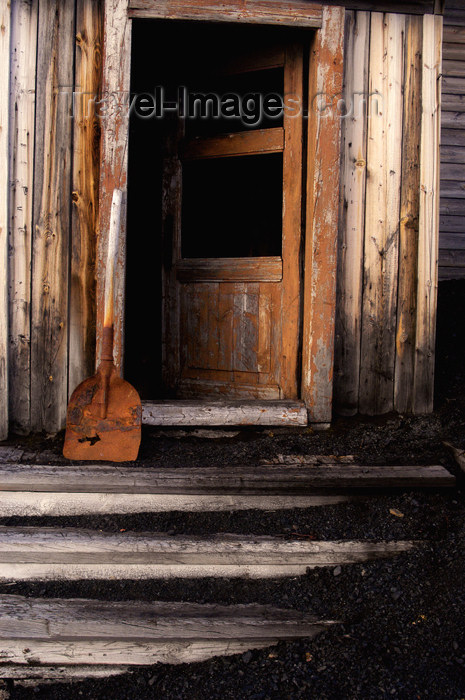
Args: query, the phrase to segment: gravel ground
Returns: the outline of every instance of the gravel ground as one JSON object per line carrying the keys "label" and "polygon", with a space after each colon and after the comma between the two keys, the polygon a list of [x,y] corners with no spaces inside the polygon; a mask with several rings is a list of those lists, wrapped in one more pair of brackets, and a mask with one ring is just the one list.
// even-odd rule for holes
{"label": "gravel ground", "polygon": [[[203,698],[299,698],[332,699],[387,698],[460,700],[465,697],[465,483],[443,443],[444,439],[465,448],[465,366],[463,362],[465,287],[459,283],[442,284],[439,302],[437,388],[435,413],[426,417],[387,416],[377,420],[360,418],[339,420],[329,432],[319,434],[306,430],[243,431],[234,437],[218,440],[160,435],[160,431],[145,430],[141,460],[148,464],[179,466],[202,464],[255,463],[278,453],[353,454],[356,460],[365,464],[442,463],[459,477],[456,490],[389,492],[361,501],[314,509],[261,513],[254,512],[190,514],[181,513],[69,518],[30,518],[27,524],[91,527],[109,531],[148,530],[190,534],[225,532],[265,534],[289,537],[309,536],[316,539],[356,538],[424,540],[416,550],[388,560],[309,571],[306,576],[288,579],[257,581],[222,579],[155,581],[71,582],[0,585],[0,592],[45,597],[87,597],[117,600],[179,600],[228,604],[256,602],[316,612],[320,616],[344,621],[312,641],[284,642],[273,648],[187,665],[157,665],[108,680],[38,686],[34,689],[8,686],[11,698],[67,698],[74,694],[88,699]],[[50,461],[59,462],[62,436],[52,439],[37,436],[26,440],[13,439],[9,442],[24,447],[26,460]],[[0,524],[22,524],[25,519],[1,519]],[[390,514],[392,508],[404,516]]]}

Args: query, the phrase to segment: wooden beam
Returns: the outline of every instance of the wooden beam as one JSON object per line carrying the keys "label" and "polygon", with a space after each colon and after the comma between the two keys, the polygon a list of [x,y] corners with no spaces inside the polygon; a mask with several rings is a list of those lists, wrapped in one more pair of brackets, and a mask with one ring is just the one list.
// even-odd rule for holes
{"label": "wooden beam", "polygon": [[158,663],[177,663],[201,661],[216,655],[234,654],[275,644],[281,639],[310,638],[339,622],[319,618],[309,613],[251,604],[226,606],[206,604],[151,602],[106,602],[82,599],[43,599],[6,595],[0,597],[0,642],[2,649],[1,678],[51,678],[88,676],[103,677],[134,666]]}
{"label": "wooden beam", "polygon": [[401,164],[403,65],[403,39],[405,28],[405,19],[402,15],[373,13],[371,19],[369,101],[368,124],[368,147],[367,154],[368,172],[366,192],[365,242],[364,261],[364,288],[362,310],[361,363],[359,398],[359,412],[366,414],[381,414],[393,410],[394,402],[395,343],[397,298],[401,175]]}
{"label": "wooden beam", "polygon": [[367,127],[368,61],[370,34],[370,14],[366,12],[348,12],[346,18],[344,81],[344,98],[347,115],[342,121],[341,190],[338,257],[334,393],[335,410],[342,415],[354,415],[358,410],[360,363],[360,343],[362,308],[363,260],[363,245],[365,221],[365,207]]}
{"label": "wooden beam", "polygon": [[10,164],[9,303],[9,376],[10,390],[9,394],[10,424],[13,433],[28,433],[30,429],[30,385],[31,381],[30,364],[31,337],[30,328],[31,298],[31,257],[33,218],[33,190],[34,168],[36,63],[38,0],[22,0],[12,3],[10,95]]}
{"label": "wooden beam", "polygon": [[31,335],[31,428],[36,431],[56,432],[64,427],[67,406],[68,342],[68,302],[72,123],[71,119],[75,20],[73,0],[39,3],[37,54],[37,85],[41,87],[36,96],[34,176]]}
{"label": "wooden beam", "polygon": [[281,282],[283,274],[283,265],[282,258],[278,256],[269,256],[265,257],[241,258],[186,258],[179,260],[176,264],[176,279],[181,282],[202,281],[206,282],[233,281],[248,281]]}
{"label": "wooden beam", "polygon": [[177,400],[175,401],[152,401],[143,403],[143,423],[150,425],[219,425],[223,426],[240,425],[292,425],[299,426],[307,425],[307,414],[305,406],[302,402],[281,400],[273,401],[244,400],[216,401],[199,401]]}
{"label": "wooden beam", "polygon": [[359,497],[340,493],[328,494],[300,495],[286,494],[284,490],[282,495],[263,495],[235,493],[219,495],[215,494],[176,494],[172,493],[152,494],[89,492],[69,493],[61,491],[43,493],[19,491],[3,492],[0,507],[0,517],[66,516],[118,514],[189,512],[227,512],[248,510],[269,511],[310,508],[337,504],[359,499]]}
{"label": "wooden beam", "polygon": [[437,267],[439,220],[440,106],[441,82],[440,78],[441,62],[442,16],[428,16],[423,17],[423,48],[421,141],[420,158],[420,196],[419,219],[418,270],[416,336],[416,353],[414,373],[414,412],[419,413],[431,412],[433,408],[437,294],[438,271]]}
{"label": "wooden beam", "polygon": [[182,160],[196,160],[200,159],[252,155],[282,152],[284,147],[284,128],[278,128],[262,129],[246,132],[228,133],[213,137],[195,138],[188,141],[182,151]]}
{"label": "wooden beam", "polygon": [[9,113],[10,58],[10,2],[6,0],[0,0],[0,93],[3,97],[0,101],[0,161],[2,165],[0,172],[0,440],[7,439],[9,426],[8,395],[8,336],[9,332],[8,319],[8,235],[9,213]]}
{"label": "wooden beam", "polygon": [[321,619],[310,613],[255,604],[237,605],[202,604],[181,602],[105,602],[89,599],[51,599],[29,598],[13,595],[0,595],[0,639],[60,639],[141,640],[222,639],[292,639],[312,632],[315,624],[326,626],[334,623]]}
{"label": "wooden beam", "polygon": [[40,492],[124,494],[181,494],[216,495],[220,494],[279,495],[311,495],[321,489],[378,488],[401,488],[454,487],[456,478],[440,465],[417,466],[413,465],[399,465],[363,466],[350,463],[333,463],[321,465],[294,464],[287,462],[282,465],[228,465],[227,469],[220,467],[179,467],[175,468],[133,467],[126,469],[109,465],[94,464],[57,466],[46,465],[0,464],[0,489],[3,498],[8,491],[20,494]]}
{"label": "wooden beam", "polygon": [[422,35],[423,19],[417,16],[408,16],[406,20],[405,33],[404,85],[402,128],[402,162],[400,216],[398,289],[397,308],[396,351],[394,383],[394,407],[399,413],[413,411],[416,319],[417,275],[419,215],[420,172],[420,144],[422,72]]}
{"label": "wooden beam", "polygon": [[121,219],[121,230],[119,238],[119,251],[114,283],[115,307],[114,361],[119,371],[122,371],[122,350],[124,342],[124,301],[126,238],[127,174],[128,150],[130,62],[131,54],[131,24],[127,16],[127,0],[104,0],[102,91],[102,96],[105,101],[106,111],[100,121],[101,127],[101,138],[99,204],[99,234],[97,252],[97,319],[96,354],[97,362],[100,355],[102,338],[101,331],[103,327],[105,262],[107,255],[107,243],[110,220],[112,193],[115,188],[123,190],[123,199]]}
{"label": "wooden beam", "polygon": [[[358,541],[306,541],[257,536],[215,535],[207,538],[201,537],[169,536],[142,532],[108,533],[76,529],[0,527],[0,580],[61,580],[122,578],[131,579],[217,576],[263,578],[299,575],[305,574],[307,568],[325,567],[389,557],[412,549],[416,544],[409,541],[390,542]],[[0,621],[0,631],[5,619],[3,614]]]}
{"label": "wooden beam", "polygon": [[309,88],[309,114],[307,181],[307,200],[303,318],[302,379],[302,397],[308,409],[310,421],[320,423],[330,422],[332,413],[335,309],[336,295],[335,282],[337,270],[337,239],[339,200],[340,154],[340,117],[333,103],[333,114],[322,113],[315,109],[318,94],[341,95],[343,82],[344,8],[326,6],[323,11],[322,28],[314,34],[310,55]]}
{"label": "wooden beam", "polygon": [[226,22],[235,22],[261,24],[276,24],[280,26],[286,26],[314,28],[321,26],[322,18],[322,8],[320,4],[312,4],[298,0],[290,2],[280,2],[276,0],[227,0],[220,3],[202,0],[129,0],[129,18],[148,18]]}
{"label": "wooden beam", "polygon": [[81,381],[94,373],[96,320],[95,315],[95,272],[97,237],[100,159],[100,124],[97,114],[96,102],[99,98],[101,82],[101,60],[103,37],[103,2],[99,0],[78,0],[76,8],[76,41],[74,113],[72,195],[72,218],[70,276],[69,347],[68,388],[70,395]]}
{"label": "wooden beam", "polygon": [[172,641],[168,643],[161,641],[149,642],[96,640],[54,641],[31,640],[25,644],[24,640],[2,640],[2,650],[4,650],[4,658],[10,664],[29,664],[31,669],[32,664],[76,665],[103,664],[127,666],[148,665],[163,663],[169,664],[192,663],[203,661],[216,656],[242,654],[248,650],[268,647],[277,643],[279,639],[260,640],[249,641],[233,640],[204,640]]}

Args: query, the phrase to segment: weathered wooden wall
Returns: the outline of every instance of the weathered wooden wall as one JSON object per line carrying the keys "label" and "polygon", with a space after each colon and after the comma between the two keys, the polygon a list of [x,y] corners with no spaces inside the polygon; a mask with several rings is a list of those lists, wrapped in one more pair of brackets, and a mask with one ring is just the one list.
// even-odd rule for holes
{"label": "weathered wooden wall", "polygon": [[446,0],[444,15],[443,71],[442,90],[441,158],[441,194],[439,250],[439,280],[465,278],[465,5],[463,0]]}
{"label": "weathered wooden wall", "polygon": [[[9,172],[0,172],[0,439],[6,435],[8,421],[12,432],[55,431],[64,426],[67,398],[78,382],[93,369],[95,358],[96,295],[95,262],[98,246],[97,233],[100,162],[99,125],[93,96],[102,89],[101,47],[105,35],[108,46],[126,40],[113,31],[114,18],[124,5],[124,0],[106,1],[87,0],[0,0],[0,19],[5,30],[0,36],[0,84],[9,95],[9,106],[0,105],[0,156],[9,153]],[[367,105],[342,121],[343,149],[337,300],[335,388],[335,408],[343,412],[428,411],[432,406],[436,281],[438,177],[437,149],[438,135],[437,89],[440,60],[441,17],[423,14],[412,15],[348,10],[345,43],[345,88],[348,107],[353,93],[370,91],[382,95],[367,100]],[[116,119],[114,133],[106,129],[105,164],[124,161],[127,155]],[[127,87],[130,65],[118,66]],[[100,216],[104,226],[108,207],[104,197]]]}
{"label": "weathered wooden wall", "polygon": [[356,413],[379,414],[394,410],[422,412],[432,411],[437,277],[437,236],[439,173],[439,101],[442,17],[435,15],[418,16],[389,13],[347,12],[345,79],[345,101],[350,110],[354,93],[368,93],[366,104],[355,103],[355,112],[343,121],[343,149],[338,282],[334,403],[336,411],[348,415]]}
{"label": "weathered wooden wall", "polygon": [[[9,408],[9,428],[16,433],[42,429],[52,432],[63,428],[69,392],[93,369],[95,340],[95,258],[98,206],[99,152],[99,131],[93,98],[101,83],[100,61],[102,30],[102,3],[94,0],[15,0],[11,3],[2,2],[2,23],[10,28],[11,44],[1,58],[3,95],[8,93],[8,75],[2,76],[9,64],[9,164],[8,205],[9,259],[7,284],[9,289],[8,318],[9,403],[1,389],[0,412]],[[0,355],[4,363],[7,354],[1,346]],[[5,435],[5,419],[2,414],[0,421]],[[7,132],[2,128],[2,150]],[[0,346],[4,335],[0,321]],[[0,364],[0,384],[4,375]],[[0,304],[3,287],[0,283]]]}

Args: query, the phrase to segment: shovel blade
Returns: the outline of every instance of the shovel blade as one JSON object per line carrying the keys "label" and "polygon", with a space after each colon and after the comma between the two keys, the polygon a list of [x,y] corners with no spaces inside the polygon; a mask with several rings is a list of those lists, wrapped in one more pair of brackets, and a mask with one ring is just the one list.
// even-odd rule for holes
{"label": "shovel blade", "polygon": [[63,453],[66,458],[73,460],[98,460],[120,462],[137,460],[141,437],[141,402],[137,391],[126,381],[113,372],[109,379],[106,417],[101,418],[101,407],[97,399],[102,391],[102,379],[98,372],[94,376],[87,379],[78,386],[73,393],[69,402],[67,416],[67,423]]}

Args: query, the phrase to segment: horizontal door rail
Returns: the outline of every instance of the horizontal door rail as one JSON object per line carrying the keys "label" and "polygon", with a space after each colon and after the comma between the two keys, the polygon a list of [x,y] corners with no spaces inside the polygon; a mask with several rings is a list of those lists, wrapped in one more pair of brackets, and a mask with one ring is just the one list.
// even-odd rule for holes
{"label": "horizontal door rail", "polygon": [[130,0],[128,12],[130,18],[148,18],[226,22],[236,22],[258,24],[269,24],[283,26],[318,28],[322,26],[322,6],[300,0],[288,0],[284,2],[276,0],[227,0],[220,3],[214,0]]}
{"label": "horizontal door rail", "polygon": [[218,136],[192,139],[186,143],[182,154],[184,160],[192,160],[213,158],[263,154],[268,153],[278,153],[283,151],[284,145],[284,129],[279,127],[252,131],[223,134]]}
{"label": "horizontal door rail", "polygon": [[189,258],[180,260],[176,264],[176,277],[181,282],[236,282],[245,281],[278,282],[282,280],[283,269],[282,258],[278,256],[269,256],[265,257],[223,258]]}

